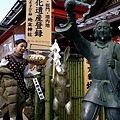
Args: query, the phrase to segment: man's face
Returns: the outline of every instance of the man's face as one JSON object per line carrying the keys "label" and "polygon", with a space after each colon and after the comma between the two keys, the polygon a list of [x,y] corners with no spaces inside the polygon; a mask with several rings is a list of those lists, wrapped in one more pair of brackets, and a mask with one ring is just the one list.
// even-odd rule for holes
{"label": "man's face", "polygon": [[97,24],[99,25],[96,26],[96,30],[95,31],[97,34],[97,38],[101,41],[108,41],[109,37],[111,33],[109,24],[105,22],[101,22]]}

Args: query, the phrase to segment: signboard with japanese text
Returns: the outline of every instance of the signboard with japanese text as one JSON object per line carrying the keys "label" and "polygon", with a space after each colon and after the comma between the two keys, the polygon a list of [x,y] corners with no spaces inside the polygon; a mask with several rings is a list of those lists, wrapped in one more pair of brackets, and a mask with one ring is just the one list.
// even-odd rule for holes
{"label": "signboard with japanese text", "polygon": [[48,49],[51,45],[51,32],[52,34],[51,29],[51,0],[27,0],[26,18],[26,41],[30,44],[31,48],[29,49]]}

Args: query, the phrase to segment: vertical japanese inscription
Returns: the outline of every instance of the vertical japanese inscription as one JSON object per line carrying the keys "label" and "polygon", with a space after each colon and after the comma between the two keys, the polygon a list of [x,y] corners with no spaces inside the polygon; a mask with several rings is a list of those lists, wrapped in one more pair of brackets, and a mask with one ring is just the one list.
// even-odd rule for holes
{"label": "vertical japanese inscription", "polygon": [[50,28],[50,4],[48,0],[45,4],[45,13],[46,11],[45,20],[45,27]]}
{"label": "vertical japanese inscription", "polygon": [[29,1],[28,5],[29,4],[28,8],[29,6],[28,11],[28,18],[27,22],[28,20],[27,25],[27,30],[28,28],[27,32],[28,30],[27,35],[30,37],[32,37],[32,33],[33,27],[32,29],[33,24],[32,21],[33,23],[32,12],[32,8],[33,10],[32,5],[32,0],[29,0]]}
{"label": "vertical japanese inscription", "polygon": [[39,36],[39,37],[43,36],[43,17],[42,19],[43,13],[43,6],[44,8],[43,1],[41,0],[36,0],[35,5],[36,3],[35,14],[36,14],[35,17],[36,15],[35,22],[35,36]]}
{"label": "vertical japanese inscription", "polygon": [[[50,46],[51,44],[51,32],[52,34],[51,29],[52,31],[51,26],[51,0],[27,0],[26,18],[26,38],[27,42],[31,44],[43,45],[47,46],[46,45]],[[35,49],[37,49],[36,46]]]}

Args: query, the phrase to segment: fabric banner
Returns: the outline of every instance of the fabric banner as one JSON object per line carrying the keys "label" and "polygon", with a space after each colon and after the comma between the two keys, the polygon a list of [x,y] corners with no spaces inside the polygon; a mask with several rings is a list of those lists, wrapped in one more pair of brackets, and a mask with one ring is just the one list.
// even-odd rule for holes
{"label": "fabric banner", "polygon": [[44,99],[44,96],[40,86],[38,81],[37,78],[33,78],[33,82],[35,86],[35,88],[40,99],[40,100]]}

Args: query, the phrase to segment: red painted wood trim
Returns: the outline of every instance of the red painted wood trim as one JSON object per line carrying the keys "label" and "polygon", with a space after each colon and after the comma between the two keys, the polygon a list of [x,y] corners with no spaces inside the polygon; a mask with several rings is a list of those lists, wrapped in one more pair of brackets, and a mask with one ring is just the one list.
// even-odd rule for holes
{"label": "red painted wood trim", "polygon": [[11,26],[9,29],[0,36],[0,44],[1,44],[11,36],[13,31],[14,26]]}
{"label": "red painted wood trim", "polygon": [[[65,10],[64,6],[64,2],[59,0],[53,0],[56,2],[52,4],[54,4],[53,7],[54,8],[62,9]],[[88,11],[88,8],[87,8],[80,6],[76,6],[74,10],[75,12],[84,13]],[[55,5],[55,3],[56,3],[56,4]]]}
{"label": "red painted wood trim", "polygon": [[[66,19],[67,18],[67,14],[65,10],[58,9],[54,8],[52,14],[52,16],[63,19]],[[77,12],[76,17],[76,18],[80,18],[84,15],[81,14],[78,14]]]}

